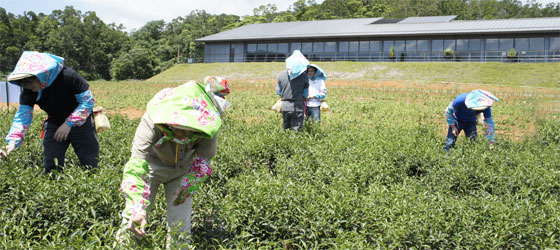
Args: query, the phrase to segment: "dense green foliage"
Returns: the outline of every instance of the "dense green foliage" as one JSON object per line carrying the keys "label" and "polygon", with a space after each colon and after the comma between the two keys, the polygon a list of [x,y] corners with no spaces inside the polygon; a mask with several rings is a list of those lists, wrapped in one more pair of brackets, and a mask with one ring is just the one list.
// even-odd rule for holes
{"label": "dense green foliage", "polygon": [[175,63],[187,62],[189,58],[200,62],[203,57],[203,47],[201,43],[196,43],[195,39],[248,24],[257,23],[372,17],[399,18],[414,16],[458,15],[459,20],[517,18],[532,17],[560,17],[560,3],[551,3],[544,6],[534,1],[506,0],[416,0],[326,0],[319,4],[312,0],[296,0],[288,10],[278,10],[274,4],[262,5],[254,9],[253,15],[241,16],[226,14],[211,14],[201,10],[195,10],[184,16],[178,17],[167,23],[162,20],[156,20],[146,23],[143,27],[128,34],[124,26],[115,24],[106,24],[97,17],[95,12],[88,11],[84,13],[69,6],[62,10],[56,10],[48,15],[30,11],[17,16],[0,7],[0,72],[10,72],[24,50],[34,50],[48,52],[65,57],[67,65],[76,69],[87,79],[146,79],[166,69]]}
{"label": "dense green foliage", "polygon": [[[443,113],[450,100],[458,94],[475,86],[454,84],[441,89],[427,83],[409,83],[401,87],[378,85],[374,82],[358,82],[346,87],[330,85],[327,99],[333,111],[323,114],[321,126],[308,126],[300,134],[281,130],[280,115],[269,110],[276,99],[273,81],[231,81],[232,91],[228,98],[234,105],[228,112],[219,136],[218,155],[213,161],[215,171],[194,200],[193,217],[193,244],[199,249],[552,249],[560,247],[560,159],[558,110],[543,110],[539,103],[559,100],[559,92],[532,88],[485,86],[501,99],[493,109],[497,132],[497,145],[493,151],[488,151],[488,143],[483,139],[469,144],[461,134],[456,148],[448,156],[443,153],[446,126]],[[121,170],[129,156],[130,144],[139,119],[129,120],[118,115],[110,115],[112,129],[99,135],[101,148],[100,167],[96,171],[84,170],[77,166],[77,159],[70,149],[66,171],[52,177],[41,175],[41,148],[39,124],[45,113],[38,113],[23,146],[0,164],[0,249],[87,249],[112,248],[124,202],[119,193]],[[160,89],[178,84],[125,82],[92,82],[92,89],[98,102],[106,108],[127,114],[126,107],[143,108],[148,99]],[[165,197],[159,196],[150,218],[145,249],[162,249],[165,243]],[[1,110],[0,115],[0,138],[8,131],[14,111]],[[527,132],[520,141],[507,135],[519,126]],[[533,135],[528,131],[532,122],[537,124]]]}
{"label": "dense green foliage", "polygon": [[116,80],[122,80],[131,78],[138,79],[145,79],[153,75],[156,67],[156,58],[150,50],[142,48],[134,48],[128,52],[123,54],[113,62],[111,72],[112,78]]}
{"label": "dense green foliage", "polygon": [[49,16],[42,13],[38,15],[31,11],[17,17],[10,13],[6,13],[5,9],[0,8],[0,72],[7,72],[12,71],[23,50],[31,50],[49,52],[64,57],[66,64],[72,67],[88,79],[110,79],[109,71],[112,60],[124,51],[128,51],[129,41],[123,26],[107,25],[96,16],[95,12],[88,12],[84,13],[69,6],[62,10],[55,10]]}

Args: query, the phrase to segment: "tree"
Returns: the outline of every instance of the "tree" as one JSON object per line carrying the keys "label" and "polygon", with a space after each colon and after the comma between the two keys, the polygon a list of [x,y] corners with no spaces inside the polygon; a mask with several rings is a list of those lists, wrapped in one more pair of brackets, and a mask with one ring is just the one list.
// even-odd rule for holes
{"label": "tree", "polygon": [[278,13],[272,22],[292,22],[297,21],[297,19],[294,14],[288,11],[284,11],[279,13]]}
{"label": "tree", "polygon": [[266,22],[267,23],[268,23],[272,22],[278,13],[277,12],[278,10],[276,5],[272,4],[268,4],[266,5],[261,5],[257,8],[253,9],[254,16],[263,17]]}
{"label": "tree", "polygon": [[117,59],[112,62],[111,71],[112,78],[116,80],[133,79],[146,79],[154,75],[157,64],[157,60],[153,54],[147,49],[139,47],[135,47],[128,52],[120,55]]}

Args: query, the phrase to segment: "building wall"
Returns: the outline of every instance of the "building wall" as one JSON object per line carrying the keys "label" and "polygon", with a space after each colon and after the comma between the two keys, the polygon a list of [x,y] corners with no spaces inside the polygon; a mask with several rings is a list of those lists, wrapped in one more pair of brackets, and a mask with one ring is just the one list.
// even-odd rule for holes
{"label": "building wall", "polygon": [[[416,37],[374,38],[336,39],[324,40],[257,41],[213,44],[208,42],[205,47],[205,62],[260,62],[283,61],[295,50],[299,50],[311,61],[449,61],[473,61],[477,62],[498,61],[539,62],[560,62],[560,36],[556,34],[527,34],[523,35],[495,36],[461,36]],[[515,48],[516,56],[508,56],[508,52]],[[443,52],[447,49],[453,50],[452,56]],[[394,52],[390,53],[393,47]]]}

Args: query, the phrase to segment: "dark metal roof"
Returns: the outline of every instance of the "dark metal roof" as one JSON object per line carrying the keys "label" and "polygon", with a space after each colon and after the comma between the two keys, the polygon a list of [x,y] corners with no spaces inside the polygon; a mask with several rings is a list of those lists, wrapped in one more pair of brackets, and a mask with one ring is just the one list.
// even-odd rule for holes
{"label": "dark metal roof", "polygon": [[457,16],[439,16],[437,17],[410,17],[395,23],[376,24],[381,18],[368,18],[310,21],[274,23],[252,24],[200,38],[195,41],[204,42],[213,42],[263,40],[330,38],[357,37],[376,37],[427,35],[445,35],[478,34],[518,33],[535,32],[560,32],[560,17],[545,18],[508,19],[486,20],[454,20]]}
{"label": "dark metal roof", "polygon": [[381,19],[376,21],[370,24],[389,24],[398,23],[403,20],[405,19],[403,18],[399,18],[401,19]]}
{"label": "dark metal roof", "polygon": [[407,23],[436,23],[449,22],[456,19],[457,17],[456,15],[453,15],[449,16],[438,16],[418,17],[408,17],[398,23],[402,24]]}

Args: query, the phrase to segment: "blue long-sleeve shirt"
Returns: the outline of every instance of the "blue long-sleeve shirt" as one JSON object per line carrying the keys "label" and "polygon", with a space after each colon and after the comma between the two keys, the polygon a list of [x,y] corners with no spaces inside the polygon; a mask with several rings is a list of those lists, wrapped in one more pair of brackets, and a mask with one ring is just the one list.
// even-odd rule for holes
{"label": "blue long-sleeve shirt", "polygon": [[492,117],[491,106],[482,111],[475,111],[467,108],[465,103],[466,97],[468,93],[463,93],[456,97],[449,105],[446,110],[446,119],[449,126],[454,125],[458,123],[476,122],[476,114],[483,112],[485,119],[484,119],[486,130],[486,137],[492,144],[495,140],[495,126]]}

